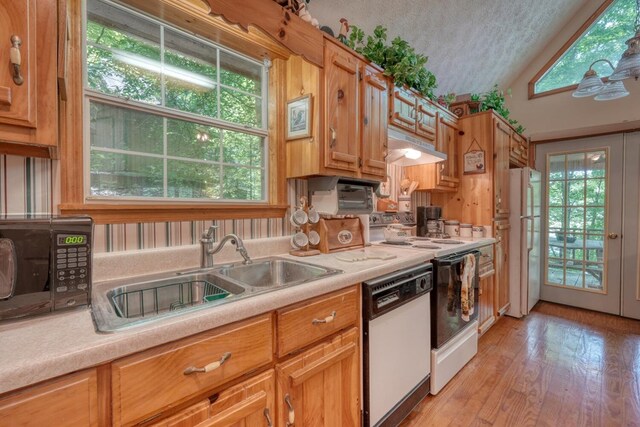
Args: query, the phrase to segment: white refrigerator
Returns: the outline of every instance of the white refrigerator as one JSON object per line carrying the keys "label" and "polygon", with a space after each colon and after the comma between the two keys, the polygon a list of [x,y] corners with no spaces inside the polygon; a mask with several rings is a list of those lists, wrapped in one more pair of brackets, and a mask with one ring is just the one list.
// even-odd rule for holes
{"label": "white refrigerator", "polygon": [[527,167],[523,168],[510,170],[510,213],[509,220],[511,229],[509,245],[510,249],[509,258],[509,275],[510,307],[506,314],[518,318],[527,315],[540,298],[541,252],[541,226],[540,222],[541,206],[541,173],[533,169]]}

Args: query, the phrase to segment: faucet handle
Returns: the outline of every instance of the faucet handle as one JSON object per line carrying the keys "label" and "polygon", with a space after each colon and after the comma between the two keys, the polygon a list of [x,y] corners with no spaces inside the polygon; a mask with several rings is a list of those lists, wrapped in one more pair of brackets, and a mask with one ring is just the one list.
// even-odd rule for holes
{"label": "faucet handle", "polygon": [[207,231],[202,234],[202,239],[206,239],[209,240],[213,239],[213,238],[215,231],[218,227],[217,225],[211,225],[208,229]]}

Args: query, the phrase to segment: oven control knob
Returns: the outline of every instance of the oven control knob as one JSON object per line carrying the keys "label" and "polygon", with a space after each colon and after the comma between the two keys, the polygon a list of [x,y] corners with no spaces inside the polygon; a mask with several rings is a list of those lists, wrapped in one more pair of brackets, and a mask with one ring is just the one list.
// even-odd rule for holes
{"label": "oven control knob", "polygon": [[423,291],[426,290],[428,285],[427,280],[425,277],[423,277],[418,280],[418,286],[419,290]]}
{"label": "oven control knob", "polygon": [[377,216],[371,216],[370,219],[371,222],[376,223],[378,220]]}

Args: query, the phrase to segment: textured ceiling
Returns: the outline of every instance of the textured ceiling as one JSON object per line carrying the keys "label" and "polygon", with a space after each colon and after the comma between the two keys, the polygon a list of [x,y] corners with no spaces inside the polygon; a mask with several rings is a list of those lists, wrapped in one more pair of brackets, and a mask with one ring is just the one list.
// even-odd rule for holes
{"label": "textured ceiling", "polygon": [[321,24],[330,26],[337,35],[339,28],[339,18],[348,18],[349,23],[362,27],[368,35],[378,23],[387,27],[389,40],[398,35],[407,40],[419,52],[430,57],[426,67],[436,75],[438,83],[437,94],[452,92],[459,94],[487,91],[496,83],[503,88],[512,82],[580,7],[586,4],[588,0],[348,0],[312,0],[309,5],[310,12]]}

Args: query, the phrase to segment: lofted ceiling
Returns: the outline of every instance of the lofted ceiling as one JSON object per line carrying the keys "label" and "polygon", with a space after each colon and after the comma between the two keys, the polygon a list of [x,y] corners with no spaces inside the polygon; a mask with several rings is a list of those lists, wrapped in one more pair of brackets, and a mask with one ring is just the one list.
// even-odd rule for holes
{"label": "lofted ceiling", "polygon": [[496,83],[504,89],[522,72],[524,68],[558,32],[580,7],[584,6],[589,0],[349,0],[312,0],[309,5],[310,13],[323,25],[329,26],[338,34],[340,18],[347,18],[349,22],[363,28],[369,35],[378,23],[388,28],[389,40],[398,35],[405,39],[421,53],[430,57],[426,67],[436,75],[439,84],[435,94],[481,92],[488,90]]}

